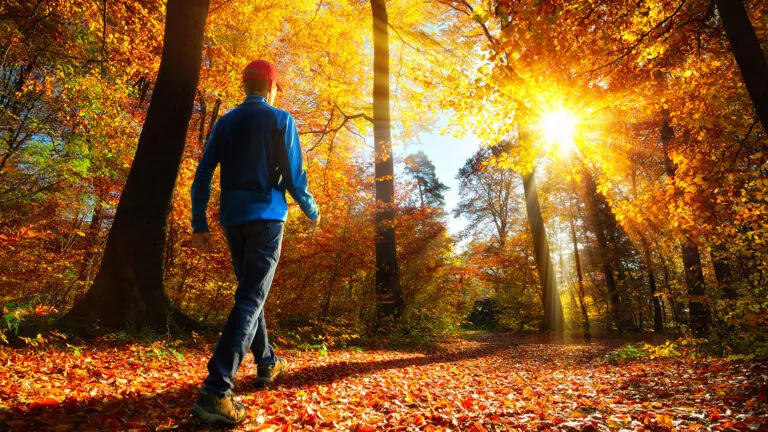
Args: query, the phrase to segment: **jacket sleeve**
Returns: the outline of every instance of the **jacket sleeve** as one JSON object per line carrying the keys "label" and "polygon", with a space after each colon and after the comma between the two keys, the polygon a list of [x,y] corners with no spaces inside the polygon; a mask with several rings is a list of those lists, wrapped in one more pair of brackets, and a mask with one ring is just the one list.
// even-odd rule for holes
{"label": "jacket sleeve", "polygon": [[202,157],[198,165],[191,188],[192,214],[192,228],[195,233],[209,231],[206,212],[210,197],[210,185],[213,173],[219,161],[219,156],[217,153],[217,133],[216,129],[219,123],[215,123],[211,136],[204,149]]}
{"label": "jacket sleeve", "polygon": [[319,209],[312,194],[308,191],[308,181],[306,172],[303,168],[302,163],[302,152],[299,141],[297,128],[293,117],[289,115],[284,129],[281,135],[285,141],[283,146],[278,145],[278,154],[280,169],[282,173],[282,181],[283,185],[300,207],[307,217],[313,220],[317,219],[319,215]]}

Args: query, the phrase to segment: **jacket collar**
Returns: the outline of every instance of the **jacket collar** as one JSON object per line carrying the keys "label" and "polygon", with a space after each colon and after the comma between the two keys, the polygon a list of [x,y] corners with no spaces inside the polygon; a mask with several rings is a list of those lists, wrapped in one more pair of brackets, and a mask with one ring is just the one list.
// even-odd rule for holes
{"label": "jacket collar", "polygon": [[247,103],[260,102],[268,105],[266,98],[260,95],[256,94],[248,94],[245,99],[244,98],[243,104]]}

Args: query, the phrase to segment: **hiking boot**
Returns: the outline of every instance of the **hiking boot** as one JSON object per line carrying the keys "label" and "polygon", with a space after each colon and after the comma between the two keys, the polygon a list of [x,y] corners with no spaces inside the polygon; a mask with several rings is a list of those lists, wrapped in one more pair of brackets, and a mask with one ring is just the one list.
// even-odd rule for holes
{"label": "hiking boot", "polygon": [[244,421],[246,417],[246,407],[242,404],[234,400],[233,394],[219,398],[213,394],[209,393],[205,390],[201,390],[200,396],[192,408],[192,413],[202,421],[209,424],[218,423],[223,423],[229,425],[235,425]]}
{"label": "hiking boot", "polygon": [[276,377],[288,369],[288,363],[283,357],[276,357],[276,363],[271,365],[259,366],[257,368],[256,386],[261,386],[272,383]]}

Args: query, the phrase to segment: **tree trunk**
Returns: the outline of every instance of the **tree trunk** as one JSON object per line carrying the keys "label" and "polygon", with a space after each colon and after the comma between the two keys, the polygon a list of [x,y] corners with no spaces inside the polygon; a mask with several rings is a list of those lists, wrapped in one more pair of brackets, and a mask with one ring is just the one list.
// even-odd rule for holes
{"label": "tree trunk", "polygon": [[62,325],[86,331],[96,327],[131,330],[145,328],[166,331],[173,325],[194,326],[193,321],[172,308],[164,290],[162,277],[163,249],[165,243],[167,220],[192,110],[200,69],[203,34],[209,4],[209,0],[169,0],[167,4],[164,43],[157,81],[139,140],[136,153],[122,194],[108,239],[101,266],[93,284],[82,300],[62,319]]}
{"label": "tree trunk", "polygon": [[[667,266],[664,258],[664,254],[660,252],[659,255],[660,263],[662,267],[662,273],[664,277],[664,284],[667,290],[668,299],[670,306],[672,310],[672,316],[675,327],[679,329],[680,322],[677,305],[674,299],[674,295],[671,288],[669,270]],[[655,243],[657,250],[660,250],[658,243],[658,240]]]}
{"label": "tree trunk", "polygon": [[577,274],[578,291],[579,297],[579,302],[582,315],[584,336],[587,340],[591,339],[589,317],[584,301],[585,296],[584,291],[583,277],[579,252],[578,243],[575,227],[572,217],[569,220],[574,252],[574,257]]}
{"label": "tree trunk", "polygon": [[542,300],[544,312],[544,319],[542,325],[542,331],[549,332],[561,332],[563,328],[563,312],[559,293],[556,282],[555,271],[549,252],[548,242],[539,204],[534,172],[522,175],[526,202],[527,215],[534,245],[535,260],[537,265],[539,279],[542,289]]}
{"label": "tree trunk", "polygon": [[732,52],[740,69],[742,76],[759,119],[763,126],[764,130],[768,131],[768,63],[761,48],[759,40],[751,23],[743,2],[739,0],[715,0],[716,5],[724,27],[726,35],[730,43]]}
{"label": "tree trunk", "polygon": [[[211,114],[206,134],[205,139],[206,143],[209,139],[214,126],[219,117],[218,113],[221,105],[221,99],[217,98],[211,111]],[[202,157],[202,151],[199,156]]]}
{"label": "tree trunk", "polygon": [[200,145],[200,152],[202,155],[202,149],[204,148],[206,141],[205,129],[207,117],[207,106],[205,98],[205,94],[200,90],[198,90],[198,103],[200,107],[199,110],[198,136],[198,140]]}
{"label": "tree trunk", "polygon": [[664,326],[662,314],[661,303],[658,295],[653,263],[650,250],[644,237],[642,240],[644,248],[650,291],[653,306],[654,316],[654,332],[661,335],[664,331]]}
{"label": "tree trunk", "polygon": [[617,283],[614,274],[614,262],[616,258],[613,248],[609,244],[609,240],[606,234],[606,225],[611,224],[615,225],[615,221],[604,197],[597,192],[595,180],[585,167],[584,172],[585,202],[591,223],[592,230],[596,237],[600,254],[601,265],[607,289],[611,321],[618,331],[622,332],[632,326],[630,313],[627,305],[622,303],[619,295]]}
{"label": "tree trunk", "polygon": [[385,0],[371,0],[373,24],[374,67],[373,80],[373,112],[375,155],[375,189],[377,205],[375,219],[376,243],[375,247],[376,261],[376,281],[377,317],[379,321],[387,317],[398,318],[403,311],[404,303],[402,297],[396,251],[394,192],[394,174],[390,125],[389,53],[388,34],[388,18]]}
{"label": "tree trunk", "polygon": [[[685,238],[681,246],[682,259],[684,267],[685,280],[689,298],[689,324],[693,332],[699,336],[709,333],[709,325],[711,321],[709,309],[703,301],[706,286],[703,274],[698,246],[693,240],[691,235],[685,231]],[[660,133],[660,137],[664,154],[666,174],[673,179],[676,173],[676,168],[669,157],[669,151],[672,139],[674,139],[674,131],[670,124],[669,111],[663,108],[662,113],[662,123]]]}
{"label": "tree trunk", "polygon": [[706,286],[702,270],[701,260],[698,246],[689,237],[681,247],[683,262],[685,270],[685,280],[690,298],[689,303],[689,324],[693,332],[697,335],[704,335],[708,333],[711,319],[709,309],[704,300]]}
{"label": "tree trunk", "polygon": [[661,335],[664,331],[664,326],[662,314],[661,304],[658,297],[656,281],[654,273],[653,268],[648,268],[649,287],[652,300],[654,319],[654,332]]}
{"label": "tree trunk", "polygon": [[721,291],[723,298],[730,300],[734,300],[737,298],[737,294],[733,287],[734,278],[730,263],[727,257],[728,251],[723,245],[717,245],[710,253],[716,279]]}
{"label": "tree trunk", "polygon": [[87,282],[93,259],[96,255],[96,248],[104,214],[103,205],[99,199],[94,208],[88,230],[84,239],[85,249],[82,260],[79,267],[78,276],[75,282],[71,284],[64,292],[56,296],[51,300],[52,304],[61,304],[59,303],[69,304],[68,299],[74,288]]}
{"label": "tree trunk", "polygon": [[103,206],[100,201],[99,203],[95,205],[88,231],[85,237],[85,250],[79,271],[77,281],[82,282],[87,281],[87,274],[92,262],[91,262],[96,254],[96,246],[101,228],[103,215]]}

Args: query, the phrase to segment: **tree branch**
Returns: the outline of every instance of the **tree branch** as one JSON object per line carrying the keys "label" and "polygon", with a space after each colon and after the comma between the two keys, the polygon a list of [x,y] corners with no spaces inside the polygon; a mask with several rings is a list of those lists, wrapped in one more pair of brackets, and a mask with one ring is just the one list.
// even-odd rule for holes
{"label": "tree branch", "polygon": [[[314,150],[321,143],[325,136],[337,132],[346,126],[349,121],[361,118],[373,123],[373,118],[364,113],[360,113],[352,115],[348,115],[341,110],[338,105],[334,104],[328,121],[323,129],[300,132],[299,135],[315,134],[319,134],[321,135],[315,144],[306,151],[308,152]],[[336,111],[340,113],[343,118],[342,122],[337,127],[329,128],[332,122]]]}
{"label": "tree branch", "polygon": [[[662,27],[679,13],[686,2],[686,0],[682,0],[674,12],[665,18],[648,30],[639,36],[636,42],[630,46],[622,49],[618,49],[608,53],[609,54],[617,53],[623,51],[623,52],[620,56],[609,61],[595,68],[576,75],[577,76],[593,73],[615,64],[619,63],[633,53],[645,40],[649,36],[656,30]],[[671,30],[671,27],[659,35],[660,36]]]}

